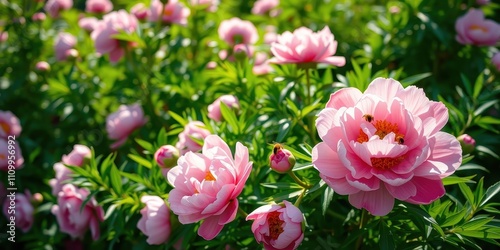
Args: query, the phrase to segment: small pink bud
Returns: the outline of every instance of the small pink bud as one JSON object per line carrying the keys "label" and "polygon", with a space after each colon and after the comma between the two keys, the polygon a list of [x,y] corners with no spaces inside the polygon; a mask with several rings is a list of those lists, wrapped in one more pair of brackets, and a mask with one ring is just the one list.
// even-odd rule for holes
{"label": "small pink bud", "polygon": [[45,20],[46,18],[46,14],[42,12],[38,12],[33,14],[32,19],[35,22],[41,22]]}
{"label": "small pink bud", "polygon": [[50,65],[45,61],[41,61],[39,62],[35,65],[35,69],[40,72],[46,72],[50,70]]}
{"label": "small pink bud", "polygon": [[296,160],[292,153],[288,150],[283,148],[279,143],[274,144],[273,152],[269,158],[270,163],[270,167],[275,171],[279,173],[286,173],[292,169],[296,162]]}
{"label": "small pink bud", "polygon": [[154,155],[154,158],[158,164],[161,168],[170,168],[175,166],[180,155],[180,154],[179,150],[175,147],[171,145],[164,145],[157,150]]}
{"label": "small pink bud", "polygon": [[78,50],[74,49],[69,49],[65,54],[67,59],[69,60],[78,58],[79,54]]}
{"label": "small pink bud", "polygon": [[463,134],[458,137],[457,138],[460,143],[462,148],[463,154],[469,154],[473,152],[475,148],[475,141],[470,135],[466,134]]}
{"label": "small pink bud", "polygon": [[43,198],[42,194],[38,193],[35,193],[32,197],[32,203],[37,204],[39,204],[43,202]]}

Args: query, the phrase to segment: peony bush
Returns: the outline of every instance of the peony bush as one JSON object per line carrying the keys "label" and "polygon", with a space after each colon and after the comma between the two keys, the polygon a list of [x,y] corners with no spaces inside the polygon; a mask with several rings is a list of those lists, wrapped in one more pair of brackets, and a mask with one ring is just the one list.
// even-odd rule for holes
{"label": "peony bush", "polygon": [[499,4],[492,1],[353,1],[260,0],[244,1],[185,0],[120,1],[104,0],[75,0],[23,1],[0,1],[0,205],[0,241],[3,249],[393,249],[492,249],[499,246],[500,179],[498,175],[500,138]]}

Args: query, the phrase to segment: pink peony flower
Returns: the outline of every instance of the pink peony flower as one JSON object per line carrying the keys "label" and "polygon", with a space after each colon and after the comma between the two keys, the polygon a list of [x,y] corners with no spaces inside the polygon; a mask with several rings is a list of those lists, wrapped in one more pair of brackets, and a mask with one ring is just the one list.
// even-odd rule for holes
{"label": "pink peony flower", "polygon": [[277,37],[277,41],[271,44],[271,52],[273,53],[274,57],[269,60],[271,63],[284,64],[293,63],[298,64],[321,63],[325,63],[337,66],[344,66],[346,62],[345,57],[337,56],[332,56],[336,53],[337,45],[337,41],[334,40],[334,36],[327,25],[321,31],[314,33],[310,29],[303,27],[297,29],[292,33],[287,31]]}
{"label": "pink peony flower", "polygon": [[48,0],[45,5],[44,8],[47,13],[53,18],[55,18],[59,17],[59,15],[60,11],[70,9],[73,5],[73,0]]}
{"label": "pink peony flower", "polygon": [[15,218],[15,226],[20,229],[25,233],[29,231],[33,225],[34,219],[34,209],[31,203],[31,197],[32,199],[31,192],[27,191],[24,193],[15,193],[15,195],[10,194],[6,196],[3,205],[3,212],[7,219],[11,217],[11,216]]}
{"label": "pink peony flower", "polygon": [[153,0],[150,6],[150,10],[148,14],[149,21],[156,22],[160,20],[164,23],[171,24],[176,23],[174,24],[179,24],[185,26],[187,23],[187,19],[190,14],[190,9],[188,8],[182,3],[177,0],[168,0],[164,7],[160,0]]}
{"label": "pink peony flower", "polygon": [[202,8],[204,8],[210,12],[214,12],[217,11],[218,7],[219,3],[220,5],[220,0],[190,0],[191,7],[192,6],[199,6]]}
{"label": "pink peony flower", "polygon": [[262,75],[267,74],[273,71],[274,70],[271,66],[268,61],[268,57],[267,53],[261,52],[259,52],[255,54],[254,63],[252,70],[255,75]]}
{"label": "pink peony flower", "polygon": [[175,146],[180,150],[182,156],[189,151],[196,152],[202,149],[202,145],[199,141],[203,141],[207,136],[211,134],[210,131],[205,128],[205,124],[199,121],[192,121],[185,125],[183,133],[182,131],[178,136],[179,140]]}
{"label": "pink peony flower", "polygon": [[158,165],[162,168],[170,168],[176,165],[178,159],[180,155],[180,154],[179,150],[175,147],[171,145],[163,145],[156,152],[155,151],[154,158]]}
{"label": "pink peony flower", "polygon": [[291,170],[294,166],[296,162],[296,160],[292,153],[288,150],[283,148],[280,144],[276,143],[274,147],[272,154],[269,156],[270,168],[279,173],[286,173]]}
{"label": "pink peony flower", "polygon": [[69,53],[70,50],[73,49],[76,44],[77,40],[72,34],[64,32],[60,32],[57,37],[54,45],[55,55],[57,60],[59,61],[63,61],[67,59],[68,59]]}
{"label": "pink peony flower", "polygon": [[78,26],[83,29],[89,32],[92,32],[95,28],[98,25],[99,21],[96,17],[83,17],[78,20]]}
{"label": "pink peony flower", "polygon": [[99,223],[104,221],[104,212],[93,197],[89,200],[83,208],[81,208],[82,204],[87,198],[90,193],[87,189],[81,188],[77,188],[71,184],[66,184],[58,194],[57,201],[58,205],[53,205],[51,211],[56,217],[61,231],[71,235],[72,238],[84,239],[83,238],[87,230],[90,229],[93,240],[97,240],[100,236],[100,232]]}
{"label": "pink peony flower", "polygon": [[147,118],[145,118],[142,108],[139,104],[134,104],[132,105],[121,105],[117,111],[109,115],[106,119],[106,128],[109,138],[117,141],[111,145],[111,149],[115,149],[121,146],[127,139],[130,134],[136,129],[142,126],[147,122]]}
{"label": "pink peony flower", "polygon": [[276,32],[276,27],[271,25],[267,25],[265,29],[264,39],[264,43],[270,45],[274,42],[276,42],[278,34]]}
{"label": "pink peony flower", "polygon": [[257,242],[264,244],[264,249],[268,250],[291,249],[297,249],[304,237],[303,224],[304,217],[300,210],[292,204],[285,200],[282,205],[273,204],[261,206],[247,216],[246,220],[254,220],[252,224],[252,231]]}
{"label": "pink peony flower", "polygon": [[223,119],[221,111],[220,103],[222,102],[228,107],[237,110],[240,108],[239,101],[237,97],[233,95],[223,95],[216,99],[213,103],[208,106],[208,117],[218,122],[219,122]]}
{"label": "pink peony flower", "polygon": [[91,157],[91,149],[84,145],[77,144],[73,146],[73,150],[67,155],[63,155],[62,158],[62,162],[67,165],[78,166],[80,167],[84,165],[85,160]]}
{"label": "pink peony flower", "polygon": [[21,148],[19,146],[17,141],[13,140],[7,140],[3,138],[0,138],[0,171],[9,171],[20,169],[23,167],[24,159],[21,152]]}
{"label": "pink peony flower", "polygon": [[254,4],[252,10],[251,9],[252,14],[259,15],[264,15],[269,12],[273,9],[277,7],[280,3],[280,1],[278,0],[257,0]]}
{"label": "pink peony flower", "polygon": [[69,176],[73,173],[70,169],[65,166],[62,162],[58,162],[53,165],[53,168],[55,172],[55,178],[49,180],[49,185],[51,186],[52,190],[52,195],[57,196],[60,191],[61,191],[63,186],[67,183],[64,182],[72,178]]}
{"label": "pink peony flower", "polygon": [[2,42],[2,43],[8,40],[8,36],[9,36],[7,31],[0,31],[0,42]]}
{"label": "pink peony flower", "polygon": [[493,65],[495,66],[498,71],[500,71],[500,52],[497,52],[492,58],[491,60]]}
{"label": "pink peony flower", "polygon": [[19,119],[10,111],[4,111],[0,110],[0,138],[5,138],[6,140],[9,136],[13,136],[15,137],[19,136],[22,130]]}
{"label": "pink peony flower", "polygon": [[170,213],[168,208],[163,199],[157,196],[150,196],[146,195],[141,197],[141,202],[147,205],[140,211],[142,216],[137,225],[138,229],[142,231],[147,237],[147,243],[151,245],[159,245],[165,242],[169,237],[171,232]]}
{"label": "pink peony flower", "polygon": [[124,10],[118,10],[104,15],[103,20],[99,21],[94,27],[94,29],[91,34],[92,39],[97,52],[101,54],[109,54],[110,60],[112,62],[117,62],[124,55],[124,51],[123,46],[126,46],[120,43],[120,40],[112,37],[121,32],[132,33],[136,31],[138,25],[138,21],[135,16],[128,13]]}
{"label": "pink peony flower", "polygon": [[35,22],[41,22],[45,20],[46,18],[46,14],[42,12],[38,12],[33,14],[32,19]]}
{"label": "pink peony flower", "polygon": [[231,46],[242,43],[245,44],[255,44],[258,39],[258,33],[256,27],[249,21],[242,20],[236,17],[230,18],[232,19],[222,21],[219,26],[218,32],[220,39],[224,41]]}
{"label": "pink peony flower", "polygon": [[168,181],[174,188],[169,194],[169,201],[171,210],[178,216],[179,220],[182,224],[194,223],[203,220],[198,230],[198,234],[206,240],[210,240],[216,237],[220,232],[224,225],[234,220],[238,209],[238,196],[242,191],[250,173],[252,168],[252,162],[249,162],[248,148],[237,142],[234,160],[231,151],[228,146],[221,138],[216,135],[208,135],[205,140],[202,154],[198,153],[189,152],[179,158],[177,166],[171,169],[168,175]]}
{"label": "pink peony flower", "polygon": [[481,9],[470,9],[463,17],[458,18],[455,24],[455,28],[457,32],[456,39],[459,43],[464,44],[468,44],[480,46],[494,46],[500,38],[500,25],[495,22],[496,21],[485,19],[484,14]]}
{"label": "pink peony flower", "polygon": [[445,190],[441,179],[452,174],[461,165],[462,153],[460,145],[455,137],[439,130],[443,128],[448,119],[448,110],[442,103],[429,100],[422,89],[411,86],[404,89],[399,82],[392,79],[376,78],[363,94],[356,88],[344,88],[332,94],[324,110],[319,113],[316,122],[319,136],[323,141],[315,146],[312,153],[313,165],[320,172],[320,176],[336,193],[349,196],[349,202],[356,208],[364,208],[374,215],[380,216],[388,214],[392,210],[395,199],[415,204],[428,204],[444,195]]}
{"label": "pink peony flower", "polygon": [[38,72],[45,72],[50,71],[50,65],[45,61],[41,61],[36,63],[35,68]]}
{"label": "pink peony flower", "polygon": [[137,3],[131,8],[130,13],[134,15],[138,20],[145,20],[148,16],[148,8],[143,4],[145,3]]}
{"label": "pink peony flower", "polygon": [[113,10],[113,3],[109,0],[87,0],[86,3],[86,12],[91,13],[96,13],[101,14],[111,12],[109,11]]}

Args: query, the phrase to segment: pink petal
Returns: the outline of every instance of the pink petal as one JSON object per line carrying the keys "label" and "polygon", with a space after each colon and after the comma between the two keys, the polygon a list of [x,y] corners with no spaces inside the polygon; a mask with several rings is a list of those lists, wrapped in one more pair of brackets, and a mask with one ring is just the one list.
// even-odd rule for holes
{"label": "pink petal", "polygon": [[313,148],[312,157],[313,157],[312,162],[315,168],[324,175],[330,178],[342,178],[351,173],[350,171],[342,165],[342,161],[339,158],[336,152],[331,149],[326,143],[320,142]]}
{"label": "pink petal", "polygon": [[416,195],[406,200],[408,202],[416,204],[429,204],[437,199],[441,198],[445,194],[445,190],[442,181],[439,179],[433,180],[425,178],[419,177],[415,177],[410,181],[416,186]]}
{"label": "pink petal", "polygon": [[206,240],[211,240],[217,236],[221,231],[223,229],[223,225],[218,224],[219,216],[211,216],[204,220],[201,224],[198,230],[198,235],[202,237]]}
{"label": "pink petal", "polygon": [[391,195],[385,188],[384,186],[381,186],[380,189],[373,191],[369,191],[367,192],[363,191],[353,194],[349,195],[349,202],[355,207],[359,209],[364,208],[372,214],[376,216],[382,216],[386,215],[393,209],[394,203],[394,199]]}
{"label": "pink petal", "polygon": [[339,56],[331,56],[326,58],[325,58],[319,61],[320,63],[324,63],[340,67],[345,65],[346,64],[346,60],[345,57]]}
{"label": "pink petal", "polygon": [[392,99],[397,96],[399,92],[403,90],[403,88],[401,84],[397,81],[393,79],[389,78],[388,79],[384,78],[378,78],[374,80],[373,80],[368,87],[364,93],[365,94],[371,94],[375,96],[377,96],[385,101],[385,102],[390,103],[394,100]]}
{"label": "pink petal", "polygon": [[406,200],[410,197],[414,196],[416,194],[417,190],[414,184],[410,181],[398,186],[388,185],[390,184],[385,184],[385,186],[390,194],[395,198],[401,200]]}
{"label": "pink petal", "polygon": [[354,187],[347,182],[346,178],[338,179],[329,178],[325,176],[320,173],[320,176],[327,184],[329,186],[337,193],[341,195],[344,195],[353,194],[361,191],[358,188]]}
{"label": "pink petal", "polygon": [[350,107],[355,106],[355,105],[363,95],[357,88],[343,88],[330,95],[329,101],[327,102],[326,107],[329,108],[339,109],[343,107]]}

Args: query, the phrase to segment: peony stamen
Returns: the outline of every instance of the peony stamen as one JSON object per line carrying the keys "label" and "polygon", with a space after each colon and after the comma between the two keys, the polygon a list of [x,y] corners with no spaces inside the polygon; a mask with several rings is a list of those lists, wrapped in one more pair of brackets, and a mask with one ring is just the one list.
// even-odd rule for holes
{"label": "peony stamen", "polygon": [[269,227],[270,237],[275,240],[276,240],[283,231],[283,225],[284,221],[279,218],[280,214],[280,213],[276,211],[268,214],[267,221],[268,219]]}
{"label": "peony stamen", "polygon": [[205,177],[204,180],[209,181],[215,181],[216,179],[212,174],[211,172],[207,172]]}
{"label": "peony stamen", "polygon": [[5,122],[0,122],[0,128],[4,131],[5,131],[6,134],[10,134],[10,129],[9,125]]}
{"label": "peony stamen", "polygon": [[[364,114],[363,118],[367,121],[370,122],[375,121],[371,124],[377,129],[374,135],[378,135],[380,139],[382,139],[388,134],[392,132],[396,135],[395,140],[398,144],[403,144],[404,142],[404,135],[400,133],[399,132],[398,124],[389,122],[385,120],[380,120],[374,121],[374,120],[373,116]],[[360,129],[360,133],[356,141],[360,143],[367,142],[369,139],[368,134],[364,133],[362,129]]]}
{"label": "peony stamen", "polygon": [[403,155],[399,157],[393,158],[370,158],[372,164],[372,168],[373,167],[380,170],[386,170],[390,169],[395,166],[402,162],[404,159]]}

